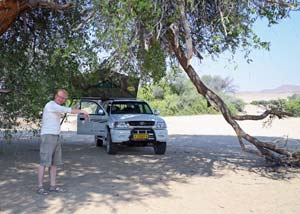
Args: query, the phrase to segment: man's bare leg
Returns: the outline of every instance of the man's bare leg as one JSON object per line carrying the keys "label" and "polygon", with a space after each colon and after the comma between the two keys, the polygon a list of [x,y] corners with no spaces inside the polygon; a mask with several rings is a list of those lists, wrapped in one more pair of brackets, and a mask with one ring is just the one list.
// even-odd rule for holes
{"label": "man's bare leg", "polygon": [[52,165],[51,167],[50,165],[50,186],[55,187],[56,185],[56,178],[57,170],[57,166]]}
{"label": "man's bare leg", "polygon": [[40,165],[38,168],[38,187],[43,187],[43,180],[44,176],[45,166]]}

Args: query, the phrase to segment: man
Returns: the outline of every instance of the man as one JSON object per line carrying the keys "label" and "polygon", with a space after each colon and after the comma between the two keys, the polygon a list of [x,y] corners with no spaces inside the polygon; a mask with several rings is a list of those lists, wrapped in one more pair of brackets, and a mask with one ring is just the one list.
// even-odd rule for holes
{"label": "man", "polygon": [[[80,113],[84,114],[86,119],[89,119],[89,114],[85,111],[68,107],[62,106],[66,101],[68,96],[68,92],[63,89],[58,89],[55,95],[54,100],[48,102],[45,106],[43,112],[41,134],[40,157],[40,164],[38,168],[38,188],[37,193],[43,195],[47,195],[51,192],[55,192],[57,193],[66,191],[64,189],[56,186],[56,182],[57,166],[62,165],[61,144],[59,140],[60,128],[60,123],[61,115],[65,113],[80,114]],[[50,175],[50,187],[48,192],[43,186],[43,181],[45,169],[47,167],[49,167]]]}

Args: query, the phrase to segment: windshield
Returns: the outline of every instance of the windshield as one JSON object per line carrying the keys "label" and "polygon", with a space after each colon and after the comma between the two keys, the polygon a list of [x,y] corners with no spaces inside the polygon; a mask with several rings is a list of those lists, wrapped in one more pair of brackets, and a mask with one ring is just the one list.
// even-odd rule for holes
{"label": "windshield", "polygon": [[111,114],[153,114],[152,110],[151,109],[147,103],[143,102],[113,102],[111,106]]}

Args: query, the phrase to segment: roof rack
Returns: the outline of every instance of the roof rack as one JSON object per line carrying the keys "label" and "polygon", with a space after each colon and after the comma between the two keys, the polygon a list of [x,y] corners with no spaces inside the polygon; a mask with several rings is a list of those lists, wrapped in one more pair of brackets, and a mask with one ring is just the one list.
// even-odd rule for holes
{"label": "roof rack", "polygon": [[112,97],[104,100],[137,100],[137,98],[126,98],[122,97],[124,98],[120,97],[121,98],[116,97]]}
{"label": "roof rack", "polygon": [[99,100],[103,100],[103,98],[99,97],[82,97],[78,98],[73,98],[76,99],[88,99]]}

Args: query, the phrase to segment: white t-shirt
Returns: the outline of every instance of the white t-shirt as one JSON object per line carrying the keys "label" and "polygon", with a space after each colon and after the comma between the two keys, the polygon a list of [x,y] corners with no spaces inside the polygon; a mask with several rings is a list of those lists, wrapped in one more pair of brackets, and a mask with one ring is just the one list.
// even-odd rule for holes
{"label": "white t-shirt", "polygon": [[46,134],[50,134],[59,135],[60,131],[60,120],[63,113],[71,113],[72,108],[62,106],[53,101],[49,101],[45,106],[43,111],[42,122],[41,135]]}

